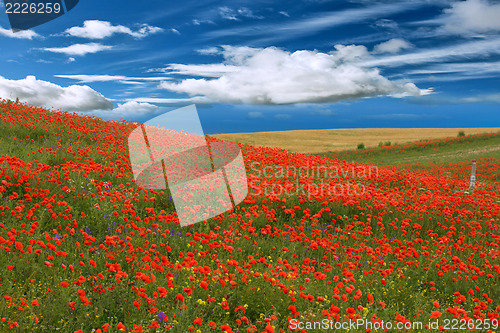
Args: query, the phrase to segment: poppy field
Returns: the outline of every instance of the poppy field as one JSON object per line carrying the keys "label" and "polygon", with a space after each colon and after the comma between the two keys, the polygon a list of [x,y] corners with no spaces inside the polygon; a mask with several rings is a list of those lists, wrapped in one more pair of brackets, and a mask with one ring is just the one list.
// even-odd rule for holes
{"label": "poppy field", "polygon": [[[466,163],[423,164],[415,167],[378,167],[329,157],[287,152],[283,149],[240,145],[246,168],[249,193],[242,203],[222,214],[194,225],[182,227],[168,191],[145,189],[135,184],[130,164],[127,137],[138,125],[124,121],[114,122],[2,100],[0,106],[0,332],[320,332],[315,324],[327,320],[330,324],[361,320],[373,325],[339,330],[350,332],[396,332],[396,323],[402,323],[405,332],[448,331],[498,332],[500,322],[500,162],[494,158],[478,159],[477,187],[470,191]],[[210,144],[220,141],[209,137]]]}

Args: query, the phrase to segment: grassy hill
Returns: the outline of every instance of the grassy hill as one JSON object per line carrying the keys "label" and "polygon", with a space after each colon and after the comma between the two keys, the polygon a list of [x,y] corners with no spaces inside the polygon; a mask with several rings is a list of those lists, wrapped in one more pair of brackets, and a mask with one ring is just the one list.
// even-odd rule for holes
{"label": "grassy hill", "polygon": [[315,130],[283,131],[250,133],[224,134],[212,135],[215,137],[224,140],[249,144],[255,146],[280,147],[293,152],[310,153],[320,153],[332,151],[340,151],[356,149],[359,143],[363,143],[366,148],[371,148],[378,147],[379,143],[386,144],[390,142],[393,145],[425,140],[440,139],[457,136],[459,132],[463,131],[466,135],[470,135],[484,133],[495,133],[500,131],[500,128],[406,128],[402,129],[394,128],[349,129]]}
{"label": "grassy hill", "polygon": [[[288,152],[284,149],[240,145],[246,168],[248,194],[242,202],[214,217],[186,227],[179,225],[179,214],[166,189],[142,189],[134,180],[129,154],[128,135],[137,125],[113,122],[0,100],[0,323],[0,332],[127,332],[131,333],[182,332],[288,332],[292,323],[330,320],[345,322],[365,318],[396,325],[403,322],[424,323],[465,318],[499,318],[500,281],[498,264],[500,236],[500,181],[479,181],[476,191],[469,193],[467,179],[432,174],[432,163],[426,163],[424,172],[416,172],[397,165],[376,167],[345,161],[373,157],[382,162],[395,161],[413,152],[452,153],[455,145],[471,145],[468,150],[487,149],[484,142],[497,142],[497,137],[468,137],[386,148],[370,155],[368,151],[356,151],[344,156],[322,156]],[[201,180],[203,197],[217,197],[213,183]],[[197,202],[187,208],[204,212],[218,208]],[[488,171],[491,176],[500,174],[500,165],[493,160]],[[191,189],[186,187],[182,200],[189,202]],[[460,163],[450,163],[447,170],[451,172]],[[480,169],[477,176],[487,175]]]}
{"label": "grassy hill", "polygon": [[453,177],[459,179],[468,179],[470,175],[471,164],[472,160],[477,160],[477,170],[479,179],[483,181],[500,181],[500,174],[497,170],[500,163],[500,132],[470,135],[434,140],[415,142],[403,145],[389,146],[366,149],[358,149],[340,152],[332,152],[319,154],[323,156],[345,160],[351,162],[364,163],[382,166],[393,166],[401,169],[423,171],[443,176]]}
{"label": "grassy hill", "polygon": [[479,158],[495,158],[500,160],[500,132],[492,133],[454,137],[434,140],[423,140],[402,145],[395,145],[364,149],[355,149],[339,152],[322,153],[320,155],[353,161],[381,165],[387,165],[421,163],[454,162],[476,159]]}

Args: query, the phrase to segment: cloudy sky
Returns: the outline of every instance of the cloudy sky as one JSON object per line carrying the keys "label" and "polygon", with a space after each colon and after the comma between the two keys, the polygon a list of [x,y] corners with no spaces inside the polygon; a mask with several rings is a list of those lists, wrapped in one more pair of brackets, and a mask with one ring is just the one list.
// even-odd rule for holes
{"label": "cloudy sky", "polygon": [[142,122],[169,110],[192,104],[196,104],[206,133],[223,133],[302,129],[379,127],[500,127],[500,2],[489,0],[415,0],[401,1],[379,0],[308,0],[286,1],[255,0],[209,1],[195,0],[177,1],[149,0],[144,2],[123,0],[81,1],[71,12],[28,31],[12,32],[3,2],[0,0],[0,98],[16,99],[45,107],[84,113],[110,119],[124,119]]}

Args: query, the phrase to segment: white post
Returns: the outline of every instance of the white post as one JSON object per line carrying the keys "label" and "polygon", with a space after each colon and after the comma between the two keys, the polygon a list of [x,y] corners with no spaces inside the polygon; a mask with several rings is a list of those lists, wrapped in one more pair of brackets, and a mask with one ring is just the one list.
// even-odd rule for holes
{"label": "white post", "polygon": [[476,160],[472,160],[471,174],[470,183],[470,189],[472,189],[472,191],[475,187],[476,173]]}

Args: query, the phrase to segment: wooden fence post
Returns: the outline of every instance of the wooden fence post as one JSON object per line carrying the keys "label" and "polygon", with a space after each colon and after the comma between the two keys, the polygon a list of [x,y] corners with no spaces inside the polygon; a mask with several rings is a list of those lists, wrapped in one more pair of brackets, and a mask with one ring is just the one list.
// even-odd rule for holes
{"label": "wooden fence post", "polygon": [[469,188],[472,190],[474,190],[475,186],[476,174],[476,159],[472,160],[471,175],[470,180],[470,184]]}

